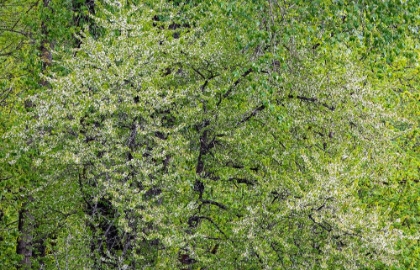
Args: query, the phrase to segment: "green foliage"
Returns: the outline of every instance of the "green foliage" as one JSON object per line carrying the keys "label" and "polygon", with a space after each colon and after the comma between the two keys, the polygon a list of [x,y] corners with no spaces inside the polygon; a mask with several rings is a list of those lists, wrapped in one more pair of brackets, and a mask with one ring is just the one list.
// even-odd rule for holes
{"label": "green foliage", "polygon": [[[2,193],[0,204],[9,232],[1,253],[13,254],[13,240],[19,233],[14,224],[21,205],[4,204],[24,194],[26,200],[15,200],[27,207],[38,222],[34,234],[45,248],[43,256],[35,255],[33,267],[76,269],[176,269],[255,269],[264,268],[307,269],[330,268],[355,269],[416,268],[418,264],[418,137],[418,42],[415,38],[419,13],[417,1],[306,1],[160,1],[132,1],[128,4],[108,0],[97,4],[95,17],[88,17],[83,6],[72,16],[94,23],[96,31],[90,27],[78,35],[77,48],[68,52],[73,43],[63,27],[71,14],[53,6],[61,15],[49,26],[48,39],[62,41],[47,87],[24,96],[27,104],[3,120],[2,173],[6,176],[0,183],[13,189]],[[3,263],[11,268],[20,260],[13,255]],[[46,11],[38,16],[53,16]]]}
{"label": "green foliage", "polygon": [[[32,239],[32,248],[33,263],[32,267],[37,268],[41,264],[50,266],[55,265],[54,257],[51,250],[45,249],[51,239],[61,231],[64,223],[71,223],[67,220],[69,213],[75,212],[73,208],[77,209],[78,201],[74,199],[74,192],[68,189],[68,185],[62,185],[58,192],[53,192],[57,187],[57,183],[52,184],[44,181],[39,175],[44,173],[39,166],[40,158],[40,149],[34,146],[30,137],[25,141],[18,142],[8,136],[9,132],[23,134],[28,130],[25,126],[33,120],[28,113],[33,112],[36,105],[28,97],[42,90],[42,81],[41,77],[47,73],[46,64],[41,45],[45,45],[45,49],[50,52],[55,46],[58,51],[74,43],[73,34],[81,29],[82,23],[69,27],[73,22],[73,10],[72,6],[77,1],[21,1],[7,0],[0,3],[0,60],[2,64],[0,68],[0,157],[2,161],[0,168],[0,184],[1,188],[0,203],[0,265],[6,269],[14,269],[18,267],[22,259],[22,255],[17,254],[19,240],[27,237]],[[28,226],[34,229],[25,235],[21,223],[37,223]],[[20,219],[20,214],[24,211],[29,213],[31,221],[27,222]],[[55,205],[56,201],[61,204]]]}

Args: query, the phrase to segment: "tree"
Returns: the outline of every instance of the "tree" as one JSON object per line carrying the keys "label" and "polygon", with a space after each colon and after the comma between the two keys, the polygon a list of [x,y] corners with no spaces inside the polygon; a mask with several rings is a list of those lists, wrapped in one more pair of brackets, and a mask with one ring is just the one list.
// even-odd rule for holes
{"label": "tree", "polygon": [[[60,212],[58,207],[53,215],[43,216],[52,211],[51,202],[57,199],[50,200],[49,193],[41,195],[35,191],[45,184],[39,176],[39,172],[33,162],[39,154],[38,150],[29,139],[22,144],[17,145],[9,138],[3,136],[20,125],[31,120],[28,114],[36,106],[28,97],[48,86],[44,78],[47,74],[49,69],[53,68],[52,61],[52,51],[55,45],[67,47],[73,42],[72,32],[84,24],[79,20],[73,27],[66,28],[72,24],[72,13],[69,6],[72,2],[56,3],[49,1],[21,1],[7,0],[1,2],[0,59],[2,66],[0,70],[1,136],[1,156],[2,160],[9,155],[14,157],[11,163],[6,162],[0,167],[2,193],[0,197],[1,227],[1,255],[0,265],[9,269],[16,267],[26,269],[44,267],[48,264],[47,253],[50,240],[55,241],[55,235],[61,230],[59,221],[68,217],[66,211]],[[18,132],[27,132],[25,127]],[[71,194],[69,190],[60,190]],[[22,147],[26,150],[22,155]]]}
{"label": "tree", "polygon": [[[56,264],[72,269],[82,266],[95,269],[140,268],[285,268],[289,269],[341,267],[345,269],[374,268],[377,264],[398,265],[397,242],[405,239],[400,230],[393,229],[389,212],[374,208],[364,193],[366,186],[383,187],[394,174],[392,166],[397,164],[395,145],[389,143],[397,133],[394,123],[410,125],[410,121],[388,111],[385,100],[389,92],[376,90],[377,81],[366,76],[370,61],[358,58],[371,43],[351,38],[359,32],[351,30],[361,9],[343,3],[335,7],[326,2],[286,1],[280,4],[275,1],[217,1],[201,3],[155,3],[147,1],[140,5],[123,5],[116,1],[104,1],[102,12],[107,15],[95,17],[95,21],[103,30],[103,36],[93,38],[88,30],[80,34],[80,48],[61,56],[58,71],[48,78],[49,87],[29,98],[36,107],[28,113],[32,120],[26,133],[18,132],[7,134],[15,144],[21,145],[30,138],[40,153],[33,162],[43,181],[43,186],[34,191],[34,199],[42,206],[36,216],[58,210],[69,217],[58,233],[55,247],[50,248]],[[54,232],[54,215],[40,232]],[[343,16],[352,20],[350,26],[336,27],[346,20]],[[49,208],[52,200],[60,198],[55,208]],[[20,153],[7,159],[15,162]]]}

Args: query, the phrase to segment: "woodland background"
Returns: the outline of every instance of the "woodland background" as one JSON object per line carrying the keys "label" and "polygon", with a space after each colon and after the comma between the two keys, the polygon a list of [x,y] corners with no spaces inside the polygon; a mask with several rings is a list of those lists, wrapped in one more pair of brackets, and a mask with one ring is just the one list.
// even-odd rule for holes
{"label": "woodland background", "polygon": [[420,177],[420,64],[420,1],[416,0],[263,0],[202,1],[76,0],[0,0],[0,269],[420,269]]}

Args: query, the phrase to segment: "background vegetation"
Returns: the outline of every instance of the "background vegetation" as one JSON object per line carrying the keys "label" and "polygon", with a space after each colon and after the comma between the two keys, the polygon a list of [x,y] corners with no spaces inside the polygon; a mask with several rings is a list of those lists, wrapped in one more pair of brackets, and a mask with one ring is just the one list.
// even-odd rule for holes
{"label": "background vegetation", "polygon": [[3,0],[0,4],[0,220],[0,267],[6,269],[413,269],[420,268],[420,249],[418,237],[420,223],[419,56],[420,1],[416,0],[301,1],[297,0],[274,1],[213,1]]}

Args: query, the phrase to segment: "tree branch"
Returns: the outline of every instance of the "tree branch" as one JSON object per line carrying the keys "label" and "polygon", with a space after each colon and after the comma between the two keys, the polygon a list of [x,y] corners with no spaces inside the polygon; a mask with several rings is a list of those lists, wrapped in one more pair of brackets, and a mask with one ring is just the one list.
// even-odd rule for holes
{"label": "tree branch", "polygon": [[235,181],[239,184],[245,184],[249,186],[253,186],[258,182],[255,180],[251,180],[244,178],[239,178],[233,177],[228,179],[230,180],[228,181]]}
{"label": "tree branch", "polygon": [[201,200],[201,204],[202,203],[199,207],[200,208],[198,208],[200,212],[201,208],[204,204],[208,204],[217,206],[222,209],[225,210],[227,210],[227,207],[224,205],[220,203],[210,200]]}
{"label": "tree branch", "polygon": [[243,123],[247,121],[251,118],[255,116],[259,111],[261,111],[267,107],[264,105],[260,105],[260,106],[256,108],[250,113],[246,116],[242,118],[242,119],[238,124],[238,125]]}
{"label": "tree branch", "polygon": [[330,110],[330,111],[334,111],[335,110],[335,106],[329,105],[327,103],[319,101],[319,99],[312,97],[308,97],[296,95],[296,96],[290,94],[289,96],[288,94],[288,98],[293,99],[293,98],[301,100],[307,102],[316,103]]}
{"label": "tree branch", "polygon": [[227,91],[227,92],[220,96],[218,101],[217,106],[219,106],[221,104],[222,100],[228,97],[236,86],[242,81],[242,79],[249,75],[252,71],[252,68],[250,68],[244,72],[241,76],[241,77],[236,80],[233,84],[234,85],[231,85]]}

